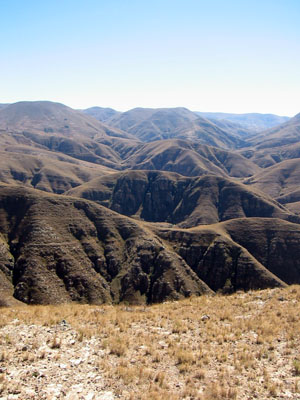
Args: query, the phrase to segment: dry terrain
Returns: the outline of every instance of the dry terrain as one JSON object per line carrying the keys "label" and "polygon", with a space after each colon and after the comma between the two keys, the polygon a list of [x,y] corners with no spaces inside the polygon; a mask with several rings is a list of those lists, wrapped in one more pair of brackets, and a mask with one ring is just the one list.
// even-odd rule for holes
{"label": "dry terrain", "polygon": [[255,114],[240,115],[218,114],[202,116],[183,107],[154,109],[136,108],[123,113],[98,107],[83,111],[74,110],[62,104],[46,101],[24,102],[3,105],[0,113],[0,305],[7,306],[22,302],[30,304],[89,303],[96,304],[126,302],[134,304],[148,304],[221,291],[228,294],[234,291],[284,287],[289,284],[300,284],[300,207],[299,170],[300,142],[298,138],[300,123],[299,114],[292,118]]}
{"label": "dry terrain", "polygon": [[207,400],[240,399],[300,399],[300,325],[299,316],[300,286],[292,286],[283,289],[269,289],[261,291],[238,292],[229,296],[209,295],[151,306],[105,305],[100,306],[71,304],[55,306],[19,306],[1,309],[0,330],[0,399],[95,399],[109,400],[118,399],[191,399]]}

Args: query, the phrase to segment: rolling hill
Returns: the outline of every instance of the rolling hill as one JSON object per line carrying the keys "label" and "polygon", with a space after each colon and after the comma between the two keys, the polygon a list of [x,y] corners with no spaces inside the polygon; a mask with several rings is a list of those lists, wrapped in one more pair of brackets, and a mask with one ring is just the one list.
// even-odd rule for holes
{"label": "rolling hill", "polygon": [[[284,286],[285,282],[274,274],[278,267],[283,278],[290,283],[299,283],[299,253],[300,225],[277,219],[249,218],[233,220],[220,224],[195,228],[191,230],[165,228],[132,220],[86,200],[47,194],[39,191],[4,185],[0,186],[0,223],[1,303],[9,302],[13,297],[27,303],[58,303],[71,301],[97,303],[126,301],[136,303],[144,303],[175,299],[220,290],[232,290]],[[253,253],[240,244],[248,236],[254,240],[245,243]],[[284,258],[286,267],[284,271],[280,270],[280,261]],[[263,258],[266,242],[268,246],[267,258]],[[285,246],[280,245],[283,239]]]}
{"label": "rolling hill", "polygon": [[239,154],[234,152],[214,147],[191,141],[175,139],[157,141],[138,146],[127,158],[125,164],[127,168],[134,169],[151,169],[176,172],[186,176],[198,176],[203,174],[212,173],[223,176],[226,175],[237,177],[243,177],[250,176],[259,171],[260,169],[256,164]]}
{"label": "rolling hill", "polygon": [[108,121],[114,117],[121,115],[121,112],[119,112],[111,108],[107,108],[99,107],[95,106],[97,107],[91,107],[87,109],[83,110],[82,110],[85,114],[89,115],[102,122],[104,122]]}
{"label": "rolling hill", "polygon": [[177,224],[181,227],[189,228],[201,224],[213,224],[224,220],[247,217],[259,217],[280,218],[300,222],[300,218],[289,212],[269,197],[250,189],[246,186],[227,179],[209,175],[201,177],[187,178],[177,174],[158,171],[127,171],[97,178],[70,191],[66,194],[95,201],[119,213],[152,222],[167,222],[171,224]]}
{"label": "rolling hill", "polygon": [[48,133],[70,137],[71,136],[78,135],[92,138],[103,137],[107,135],[127,137],[126,133],[120,131],[116,129],[107,126],[92,117],[81,112],[72,109],[62,104],[45,101],[28,102],[24,101],[8,105],[0,110],[0,129],[15,132],[21,132],[26,131],[34,133]]}
{"label": "rolling hill", "polygon": [[138,139],[146,142],[168,138],[171,133],[175,130],[189,122],[197,119],[197,116],[192,112],[185,108],[171,108],[161,109],[139,108],[135,108],[114,117],[109,121],[109,125],[122,130],[131,134]]}
{"label": "rolling hill", "polygon": [[31,147],[19,146],[15,146],[12,148],[6,148],[6,151],[0,151],[0,182],[12,185],[22,185],[53,193],[62,193],[94,178],[112,172],[109,168],[95,164],[85,162],[54,152],[47,151],[40,149],[32,149]]}
{"label": "rolling hill", "polygon": [[148,142],[167,139],[178,138],[189,140],[196,140],[203,144],[211,145],[228,149],[240,146],[245,142],[235,133],[235,129],[231,126],[231,128],[226,130],[209,120],[198,116],[196,114],[185,108],[153,109],[136,108],[116,116],[107,121],[109,125],[127,132],[144,142]]}
{"label": "rolling hill", "polygon": [[[274,116],[244,115],[250,126],[216,116],[214,120],[201,117],[185,108],[159,109],[137,108],[124,113],[98,107],[79,112],[56,102],[20,102],[0,107],[0,305],[13,305],[19,301],[31,304],[75,302],[84,303],[117,303],[122,301],[145,304],[209,293],[277,287],[300,282],[299,248],[300,238],[300,213],[299,169],[300,165],[299,115],[276,127],[257,133],[259,123],[272,124],[277,120]],[[258,125],[254,128],[255,117]]]}
{"label": "rolling hill", "polygon": [[253,145],[255,145],[257,150],[264,149],[275,148],[277,147],[291,145],[291,144],[299,142],[300,130],[300,113],[294,117],[290,119],[286,122],[274,127],[274,128],[264,131],[252,138],[248,141]]}
{"label": "rolling hill", "polygon": [[280,116],[272,114],[260,114],[256,113],[236,114],[225,113],[215,112],[197,112],[195,113],[205,118],[216,120],[227,121],[240,124],[243,127],[253,132],[260,132],[273,127],[279,125],[288,121],[289,117],[284,116]]}

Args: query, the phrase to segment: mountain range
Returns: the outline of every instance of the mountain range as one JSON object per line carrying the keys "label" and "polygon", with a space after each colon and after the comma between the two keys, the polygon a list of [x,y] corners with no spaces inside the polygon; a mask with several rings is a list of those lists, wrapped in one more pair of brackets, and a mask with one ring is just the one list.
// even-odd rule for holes
{"label": "mountain range", "polygon": [[300,282],[300,190],[299,186],[300,154],[300,113],[293,118],[259,114],[233,114],[193,112],[183,107],[154,109],[136,108],[122,113],[109,108],[93,107],[86,110],[74,110],[60,103],[24,101],[0,106],[0,305],[11,305],[19,301],[32,304],[59,303],[73,301],[85,303],[121,302],[150,303],[209,293],[276,287]]}

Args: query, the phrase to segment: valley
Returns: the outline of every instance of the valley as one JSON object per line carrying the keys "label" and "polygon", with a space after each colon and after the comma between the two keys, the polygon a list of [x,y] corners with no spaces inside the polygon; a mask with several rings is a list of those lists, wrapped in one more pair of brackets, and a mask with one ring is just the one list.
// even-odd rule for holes
{"label": "valley", "polygon": [[85,110],[74,110],[60,103],[26,101],[13,104],[2,104],[0,111],[0,266],[1,277],[0,300],[2,306],[21,304],[57,304],[70,302],[99,304],[124,302],[134,304],[149,304],[208,294],[286,287],[291,284],[300,284],[300,215],[299,174],[300,158],[298,154],[300,121],[299,114],[292,118],[258,114],[206,114],[194,112],[182,107],[176,108],[148,109],[138,108],[121,113],[112,109],[96,107]]}

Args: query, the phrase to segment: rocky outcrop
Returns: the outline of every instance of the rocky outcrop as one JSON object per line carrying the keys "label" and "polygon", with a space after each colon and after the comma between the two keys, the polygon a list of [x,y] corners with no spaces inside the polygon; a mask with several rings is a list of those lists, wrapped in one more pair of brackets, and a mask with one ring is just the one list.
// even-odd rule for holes
{"label": "rocky outcrop", "polygon": [[263,219],[253,218],[246,221],[244,219],[225,222],[224,225],[225,229],[235,241],[245,248],[260,262],[270,271],[288,284],[300,284],[300,225],[294,224],[277,219]]}
{"label": "rocky outcrop", "polygon": [[174,251],[180,255],[197,275],[201,279],[207,283],[212,290],[226,293],[241,290],[260,289],[270,287],[282,286],[284,283],[269,271],[244,248],[234,241],[223,232],[219,233],[214,229],[186,231],[182,230],[159,230],[158,233],[162,238],[172,244]]}

